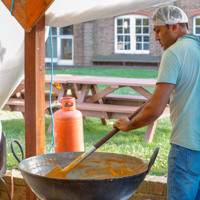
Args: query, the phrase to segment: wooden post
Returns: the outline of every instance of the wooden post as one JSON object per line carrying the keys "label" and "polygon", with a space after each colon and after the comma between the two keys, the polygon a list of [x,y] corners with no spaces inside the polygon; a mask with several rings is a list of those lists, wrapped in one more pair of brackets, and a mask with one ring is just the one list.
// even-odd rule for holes
{"label": "wooden post", "polygon": [[[43,16],[33,29],[29,33],[25,33],[25,131],[26,153],[26,157],[29,157],[37,155],[44,154],[45,152],[45,17]],[[27,186],[26,199],[29,200],[33,200],[38,199]]]}

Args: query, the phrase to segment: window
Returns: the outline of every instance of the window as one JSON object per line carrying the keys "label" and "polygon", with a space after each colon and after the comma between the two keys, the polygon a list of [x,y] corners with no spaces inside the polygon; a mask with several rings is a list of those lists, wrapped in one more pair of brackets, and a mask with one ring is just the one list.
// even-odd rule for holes
{"label": "window", "polygon": [[[53,56],[54,60],[57,60],[57,28],[52,28],[52,35],[53,51]],[[51,58],[51,48],[50,39],[50,35],[49,35],[47,40],[45,44],[45,57],[47,58]]]}
{"label": "window", "polygon": [[[68,27],[58,28],[52,27],[52,34],[53,52],[53,62],[58,64],[59,65],[73,65],[73,26],[66,26]],[[51,53],[50,36],[49,36],[46,42],[45,47],[45,61],[47,62],[51,62]]]}
{"label": "window", "polygon": [[194,34],[199,37],[200,40],[200,16],[197,16],[193,18],[194,21],[193,22],[194,26],[193,27],[194,30],[193,31]]}
{"label": "window", "polygon": [[149,24],[149,18],[145,16],[139,15],[124,15],[126,16],[121,16],[116,18],[115,21],[115,53],[132,53],[139,54],[143,53],[144,54],[148,54],[149,52]]}

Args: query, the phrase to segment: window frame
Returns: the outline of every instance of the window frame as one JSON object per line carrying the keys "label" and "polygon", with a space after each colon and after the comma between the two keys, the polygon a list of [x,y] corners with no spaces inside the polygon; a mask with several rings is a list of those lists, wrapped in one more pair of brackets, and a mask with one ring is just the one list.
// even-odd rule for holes
{"label": "window frame", "polygon": [[196,34],[196,27],[199,27],[200,29],[200,25],[196,25],[196,19],[198,18],[200,21],[200,15],[196,15],[198,16],[193,17],[193,34],[199,37],[200,40],[200,33],[198,34]]}
{"label": "window frame", "polygon": [[[130,15],[123,15],[115,18],[115,22],[114,24],[115,28],[114,35],[114,51],[115,53],[126,54],[149,54],[150,52],[150,50],[136,50],[136,30],[135,32],[136,24],[136,18],[143,19],[148,19],[150,23],[150,18],[147,16],[143,15],[131,14],[132,15],[128,14]],[[119,19],[129,19],[130,21],[130,50],[121,50],[117,49],[118,45],[118,41],[117,38],[119,35],[118,33],[117,35],[117,30],[118,26],[117,25],[117,20]],[[147,35],[149,37],[149,41],[148,44],[150,44],[150,24],[149,22],[148,27],[149,30],[148,34],[140,34],[143,36]],[[125,33],[124,35],[126,35]],[[143,42],[142,43],[143,45]]]}
{"label": "window frame", "polygon": [[[72,35],[62,35],[60,34],[61,30],[61,28],[59,27],[55,27],[56,29],[57,30],[55,35],[52,34],[52,40],[53,38],[53,37],[57,39],[57,57],[55,58],[53,58],[53,63],[57,63],[59,65],[73,65],[74,63],[74,36]],[[72,58],[71,60],[63,59],[61,57],[61,40],[63,39],[71,39],[72,41]],[[51,62],[51,58],[45,56],[45,63],[49,63]],[[49,39],[49,36],[48,37]]]}

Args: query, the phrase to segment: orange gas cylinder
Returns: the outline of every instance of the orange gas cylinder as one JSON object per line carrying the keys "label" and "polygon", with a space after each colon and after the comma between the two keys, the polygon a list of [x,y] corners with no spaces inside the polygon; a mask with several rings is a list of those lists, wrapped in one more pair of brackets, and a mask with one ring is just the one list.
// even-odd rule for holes
{"label": "orange gas cylinder", "polygon": [[75,108],[75,98],[73,97],[65,97],[61,99],[62,109],[59,110],[54,113],[54,126],[55,146],[55,152],[58,153],[65,152],[84,151],[84,145],[83,126],[82,113]]}

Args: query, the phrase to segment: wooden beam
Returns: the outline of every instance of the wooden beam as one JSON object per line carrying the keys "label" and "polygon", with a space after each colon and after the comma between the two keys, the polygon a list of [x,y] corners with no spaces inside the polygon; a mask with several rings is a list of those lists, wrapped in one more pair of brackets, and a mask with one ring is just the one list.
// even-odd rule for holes
{"label": "wooden beam", "polygon": [[157,120],[155,120],[155,121],[147,126],[147,128],[144,139],[144,142],[148,142],[146,143],[152,142],[155,132],[157,124]]}
{"label": "wooden beam", "polygon": [[[45,19],[44,15],[37,24],[32,30],[31,32],[25,34],[25,131],[26,157],[29,157],[37,155],[44,154],[45,152]],[[29,190],[27,190],[26,199],[29,200],[33,200],[37,199],[35,195]]]}
{"label": "wooden beam", "polygon": [[119,88],[119,86],[108,86],[108,87],[93,95],[87,99],[87,102],[90,103],[94,103],[98,101],[98,100],[103,98],[105,96],[111,93]]}
{"label": "wooden beam", "polygon": [[[39,20],[43,15],[48,8],[53,2],[55,0],[16,0],[14,1],[13,10],[13,15],[26,32],[29,32],[32,28]],[[12,0],[1,0],[8,9],[8,10],[12,10],[11,9]]]}
{"label": "wooden beam", "polygon": [[138,87],[132,86],[129,88],[131,88],[146,98],[149,99],[152,97],[152,94],[147,90],[142,87]]}

